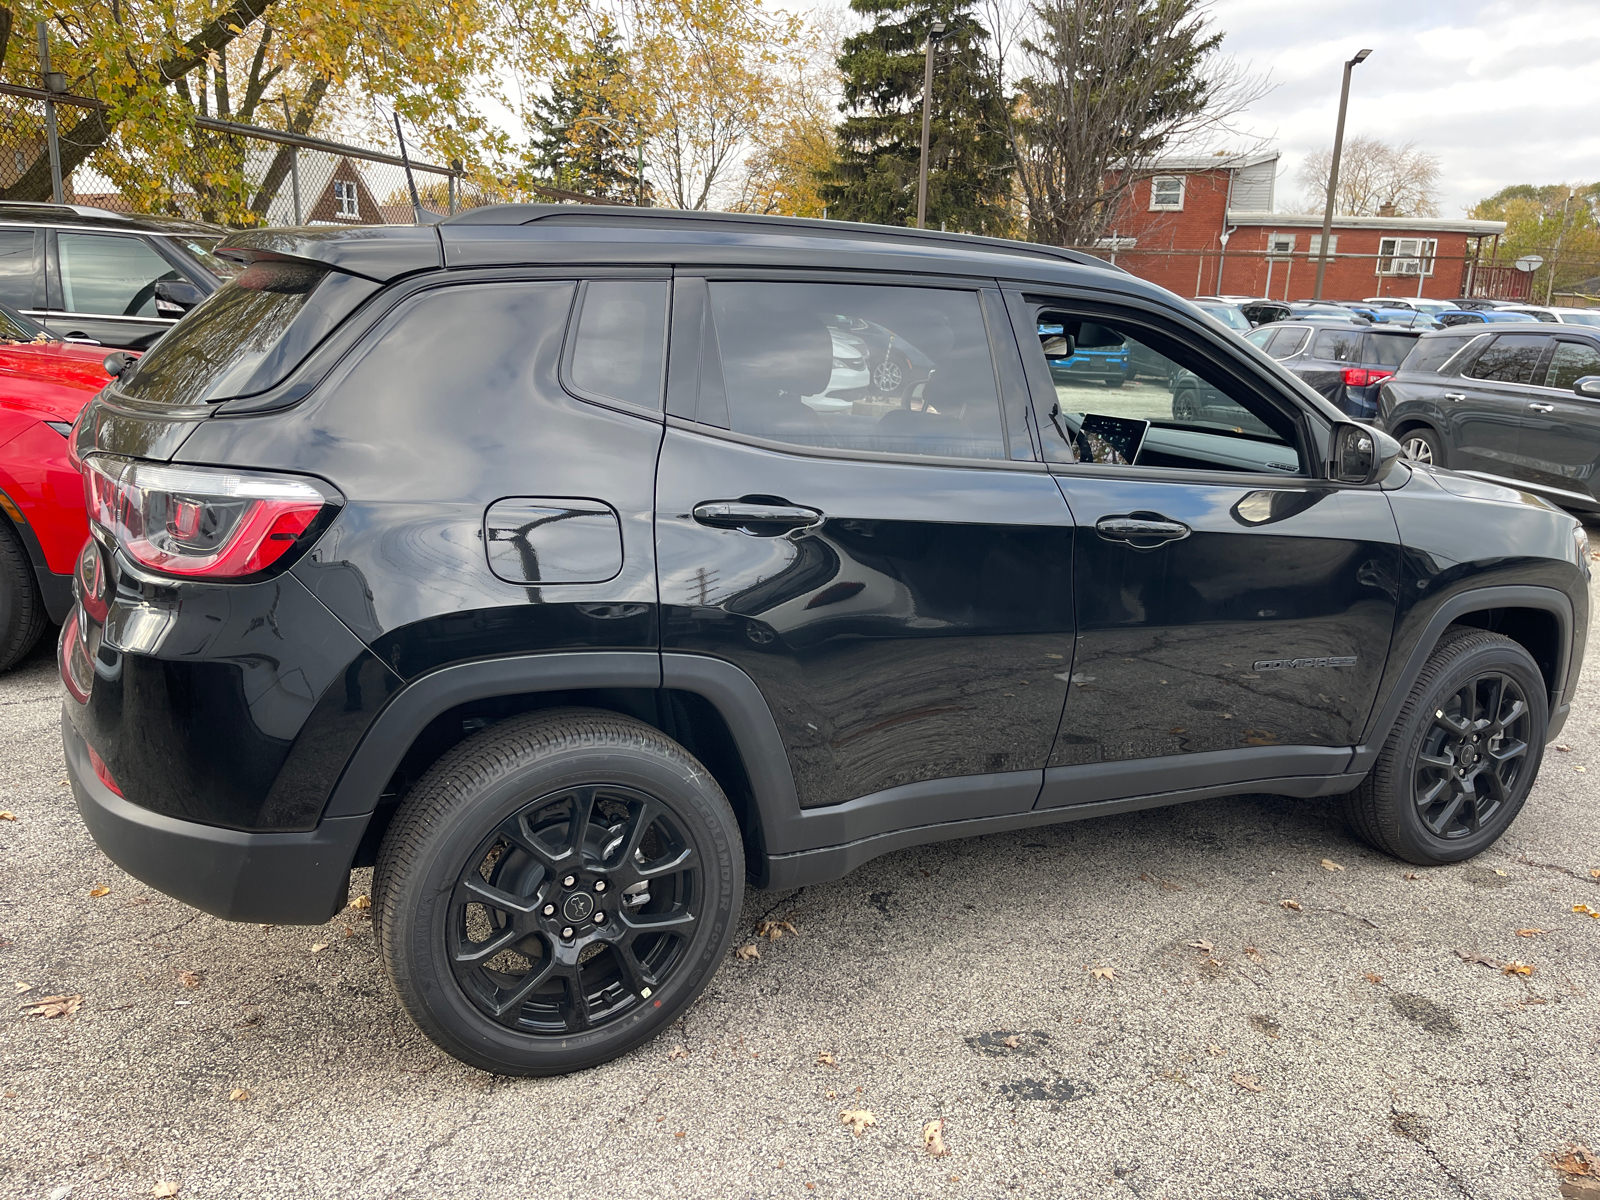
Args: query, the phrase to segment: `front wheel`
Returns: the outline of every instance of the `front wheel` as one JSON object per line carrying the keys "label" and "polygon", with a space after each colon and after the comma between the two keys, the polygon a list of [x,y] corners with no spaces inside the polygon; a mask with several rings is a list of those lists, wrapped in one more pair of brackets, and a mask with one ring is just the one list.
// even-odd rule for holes
{"label": "front wheel", "polygon": [[1402,457],[1425,465],[1444,466],[1444,461],[1442,447],[1438,438],[1431,430],[1419,428],[1405,432],[1400,438]]}
{"label": "front wheel", "polygon": [[742,903],[744,864],[739,829],[726,799],[709,772],[675,742],[641,722],[602,710],[570,709],[509,719],[464,741],[431,768],[398,810],[380,851],[372,891],[382,953],[404,1008],[431,1040],[456,1058],[487,1071],[512,1075],[556,1075],[603,1063],[644,1042],[680,1015],[710,981],[733,936]]}
{"label": "front wheel", "polygon": [[47,621],[46,611],[25,548],[4,522],[0,520],[0,671],[7,669],[26,656],[40,638]]}
{"label": "front wheel", "polygon": [[1452,629],[1430,657],[1365,782],[1345,799],[1345,816],[1355,832],[1370,844],[1409,862],[1430,865],[1458,862],[1482,852],[1505,832],[1526,800],[1537,773],[1548,720],[1546,686],[1538,666],[1522,646],[1508,638],[1478,629]]}

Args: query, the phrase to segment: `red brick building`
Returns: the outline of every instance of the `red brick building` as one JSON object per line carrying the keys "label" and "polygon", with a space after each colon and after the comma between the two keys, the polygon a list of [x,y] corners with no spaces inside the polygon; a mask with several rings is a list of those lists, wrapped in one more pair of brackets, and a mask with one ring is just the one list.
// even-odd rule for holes
{"label": "red brick building", "polygon": [[[1184,296],[1227,294],[1297,300],[1313,296],[1321,241],[1321,216],[1273,212],[1279,152],[1271,151],[1251,155],[1174,158],[1158,163],[1159,172],[1133,186],[1100,250],[1129,271]],[[1505,227],[1503,222],[1394,216],[1334,218],[1323,296],[1331,300],[1353,300],[1383,295],[1451,299],[1470,294],[1502,294],[1509,285],[1514,293],[1520,272],[1486,266]]]}

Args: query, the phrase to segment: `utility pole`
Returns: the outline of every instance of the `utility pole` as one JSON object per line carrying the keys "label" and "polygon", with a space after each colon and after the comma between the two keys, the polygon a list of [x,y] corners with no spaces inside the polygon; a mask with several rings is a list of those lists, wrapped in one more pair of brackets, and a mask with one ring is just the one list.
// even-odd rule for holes
{"label": "utility pole", "polygon": [[934,45],[944,34],[946,27],[944,21],[933,21],[930,26],[925,45],[925,74],[922,101],[922,120],[920,161],[918,182],[916,228],[921,229],[925,227],[931,127],[931,95],[933,76]]}
{"label": "utility pole", "polygon": [[[290,160],[294,223],[298,227],[303,224],[300,177],[298,163],[298,145],[290,144]],[[294,127],[287,95],[280,96],[286,123],[286,129],[291,135],[298,132]]]}
{"label": "utility pole", "polygon": [[64,204],[64,189],[55,105],[51,96],[65,92],[65,79],[61,73],[52,72],[50,65],[48,32],[46,20],[37,21],[37,31],[42,87],[46,94],[44,102],[47,144],[50,162],[53,199],[56,204]]}
{"label": "utility pole", "polygon": [[1351,77],[1353,67],[1365,61],[1372,51],[1368,49],[1361,49],[1352,59],[1345,61],[1334,144],[1332,153],[1324,218],[1322,228],[1319,259],[1313,299],[1322,300],[1325,273],[1329,254],[1329,243],[1336,196]]}
{"label": "utility pole", "polygon": [[1552,249],[1547,284],[1546,306],[1552,305],[1553,300],[1553,292],[1557,267],[1563,241],[1568,228],[1568,214],[1574,194],[1569,187],[1567,196],[1563,203],[1562,218],[1553,250]]}

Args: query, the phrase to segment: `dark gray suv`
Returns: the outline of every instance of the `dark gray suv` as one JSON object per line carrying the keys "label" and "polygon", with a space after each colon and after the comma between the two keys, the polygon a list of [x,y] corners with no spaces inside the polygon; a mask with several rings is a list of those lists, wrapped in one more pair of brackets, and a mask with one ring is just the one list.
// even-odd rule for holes
{"label": "dark gray suv", "polygon": [[1600,328],[1572,325],[1491,327],[1468,325],[1425,334],[1380,391],[1377,422],[1400,440],[1407,458],[1527,488],[1570,510],[1600,512]]}

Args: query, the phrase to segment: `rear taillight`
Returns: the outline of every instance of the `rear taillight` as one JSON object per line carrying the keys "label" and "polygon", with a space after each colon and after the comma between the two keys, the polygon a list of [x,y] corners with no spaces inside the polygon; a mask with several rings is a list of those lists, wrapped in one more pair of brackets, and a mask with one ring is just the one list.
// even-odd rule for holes
{"label": "rear taillight", "polygon": [[239,578],[255,575],[277,564],[306,536],[314,537],[319,516],[331,515],[340,500],[328,487],[303,477],[205,467],[155,464],[103,455],[91,455],[83,461],[90,518],[114,534],[121,549],[139,566],[182,577]]}
{"label": "rear taillight", "polygon": [[101,783],[118,796],[123,796],[122,791],[115,781],[105,763],[92,746],[86,746],[91,765],[95,775]]}
{"label": "rear taillight", "polygon": [[1362,368],[1346,368],[1343,374],[1343,380],[1346,386],[1361,387],[1376,383],[1393,376],[1393,370]]}

